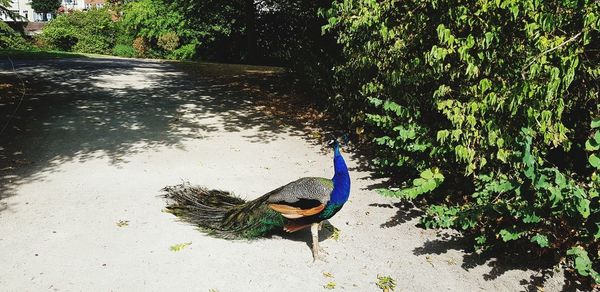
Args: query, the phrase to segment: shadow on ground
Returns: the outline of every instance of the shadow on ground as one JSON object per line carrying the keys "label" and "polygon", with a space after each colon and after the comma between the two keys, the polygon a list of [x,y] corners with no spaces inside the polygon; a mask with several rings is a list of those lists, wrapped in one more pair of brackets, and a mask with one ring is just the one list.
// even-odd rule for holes
{"label": "shadow on ground", "polygon": [[[55,171],[56,166],[68,161],[84,161],[92,157],[107,156],[113,164],[124,164],[123,156],[159,146],[183,147],[181,142],[185,139],[201,139],[224,132],[237,132],[249,129],[258,129],[244,138],[257,143],[266,143],[274,140],[282,133],[300,135],[296,128],[281,118],[275,118],[257,109],[257,92],[244,88],[248,85],[238,80],[277,84],[277,75],[262,67],[233,67],[224,72],[217,72],[221,79],[210,75],[210,65],[204,65],[198,70],[191,65],[122,59],[62,59],[58,60],[15,60],[14,65],[6,60],[0,60],[0,85],[12,86],[12,94],[0,98],[0,129],[5,128],[0,134],[0,199],[13,195],[18,186],[29,181],[43,180],[47,173]],[[0,212],[10,206],[0,205]],[[25,94],[21,95],[21,85],[25,88]],[[276,95],[276,85],[271,88]]]}
{"label": "shadow on ground", "polygon": [[[312,235],[310,227],[291,233],[289,233],[282,231],[276,232],[271,236],[285,238],[286,240],[290,240],[300,242],[304,242],[308,247],[307,251],[312,253]],[[323,241],[330,240],[336,240],[336,232],[337,228],[331,224],[328,220],[323,221],[322,227],[318,234],[318,239],[321,246]]]}
{"label": "shadow on ground", "polygon": [[[258,82],[270,95],[285,99],[277,75],[264,68],[249,68],[211,74],[210,66],[206,65],[199,69],[191,64],[178,64],[120,59],[58,59],[60,60],[14,61],[14,72],[10,62],[0,59],[0,88],[12,94],[0,97],[0,133],[0,200],[14,194],[19,185],[36,180],[43,180],[47,174],[56,171],[58,165],[70,161],[83,161],[100,156],[108,157],[113,165],[127,164],[121,157],[160,146],[182,147],[184,139],[202,139],[225,132],[238,132],[249,129],[258,129],[244,138],[257,143],[267,143],[278,138],[281,133],[300,135],[311,141],[318,141],[321,134],[306,135],[306,124],[295,124],[296,119],[288,118],[300,104],[292,104],[278,113],[259,109],[273,107],[259,97],[262,93],[248,86],[248,82]],[[521,281],[526,290],[534,290],[555,272],[549,263],[496,253],[478,255],[467,248],[472,242],[456,237],[442,238],[430,241],[412,251],[415,255],[442,254],[452,250],[465,251],[462,267],[467,270],[484,265],[491,267],[484,279],[493,280],[509,270],[537,269],[542,272]],[[386,222],[381,223],[381,228],[389,228],[408,222],[420,216],[423,212],[409,202],[390,204],[371,204],[370,207],[395,209],[396,213]],[[355,170],[369,170],[369,151],[353,155],[360,165]],[[284,237],[294,240],[306,242],[310,248],[310,232],[298,232]],[[326,229],[320,233],[320,241],[330,237],[334,231]],[[10,205],[0,201],[0,212],[10,209]],[[578,283],[565,282],[565,290],[573,289]],[[373,189],[386,185],[375,183],[368,188]],[[20,84],[27,90],[21,96]]]}
{"label": "shadow on ground", "polygon": [[[503,249],[498,248],[479,254],[473,249],[475,239],[456,233],[448,233],[440,230],[437,234],[437,239],[425,242],[422,246],[413,249],[413,254],[426,258],[430,255],[441,255],[453,250],[462,252],[462,269],[467,271],[482,266],[486,266],[490,269],[482,277],[487,281],[492,281],[509,271],[537,271],[536,273],[520,281],[524,291],[538,292],[543,290],[544,284],[557,273],[561,272],[557,265],[558,260],[550,253],[542,255],[534,254],[518,246],[508,246]],[[389,228],[406,223],[420,217],[424,214],[422,208],[409,201],[404,200],[391,204],[372,203],[369,207],[393,209],[397,212],[387,221],[380,224],[380,228]],[[578,282],[575,277],[566,276],[562,291],[585,291],[589,289],[589,283]],[[424,228],[420,223],[416,223],[419,227]]]}
{"label": "shadow on ground", "polygon": [[[544,284],[557,273],[561,270],[557,265],[556,261],[551,254],[542,255],[534,254],[514,246],[502,249],[500,248],[494,249],[481,253],[476,253],[472,247],[474,242],[473,239],[459,235],[451,235],[440,232],[439,239],[426,242],[423,246],[415,248],[412,253],[418,256],[437,255],[444,254],[452,250],[462,251],[463,256],[461,268],[468,271],[479,266],[485,266],[489,267],[489,271],[482,276],[487,281],[491,281],[496,279],[509,271],[519,270],[524,272],[532,270],[537,272],[519,282],[523,287],[523,291],[530,291],[534,292],[543,291]],[[576,281],[571,277],[566,277],[561,291],[585,291],[588,284],[581,283]]]}
{"label": "shadow on ground", "polygon": [[373,203],[368,206],[382,208],[395,209],[396,213],[387,221],[380,225],[381,228],[388,228],[397,226],[405,223],[419,217],[425,213],[411,202],[404,200],[393,204],[385,204]]}

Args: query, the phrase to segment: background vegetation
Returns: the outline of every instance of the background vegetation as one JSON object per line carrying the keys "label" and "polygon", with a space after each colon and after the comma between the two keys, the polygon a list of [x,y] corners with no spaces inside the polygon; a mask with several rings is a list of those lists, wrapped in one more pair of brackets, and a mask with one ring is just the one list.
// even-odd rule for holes
{"label": "background vegetation", "polygon": [[57,11],[61,5],[61,1],[59,0],[31,0],[30,4],[32,9],[36,12],[38,13],[42,13],[43,15],[43,20],[46,21],[47,19],[47,14],[49,13],[53,13]]}
{"label": "background vegetation", "polygon": [[600,9],[598,1],[439,1],[336,1],[327,13],[330,22],[323,29],[335,35],[343,47],[344,61],[335,67],[335,95],[330,101],[342,112],[341,117],[375,141],[378,153],[375,163],[383,170],[397,175],[393,181],[397,188],[380,190],[382,194],[407,199],[424,199],[426,214],[421,220],[425,227],[454,228],[474,237],[477,250],[482,251],[496,245],[510,244],[546,255],[572,256],[578,273],[599,282],[600,212],[598,168],[600,164],[596,153],[600,144],[600,110],[598,97],[600,68],[599,47]]}
{"label": "background vegetation", "polygon": [[[471,1],[441,0],[366,0],[304,1],[284,0],[246,1],[139,0],[127,2],[114,1],[110,8],[60,15],[45,28],[39,40],[49,48],[78,52],[111,53],[120,56],[202,60],[280,65],[289,68],[304,88],[311,88],[331,115],[356,134],[355,139],[376,150],[375,167],[390,179],[391,187],[380,190],[383,195],[418,201],[425,210],[421,223],[428,228],[453,228],[472,239],[477,252],[500,246],[532,252],[557,261],[565,260],[579,275],[600,283],[600,110],[600,2],[591,0],[487,0]],[[0,46],[10,47],[10,34],[1,33]]]}
{"label": "background vegetation", "polygon": [[198,30],[192,29],[181,13],[170,4],[157,0],[141,0],[117,5],[107,8],[77,11],[61,14],[50,22],[36,39],[38,46],[47,49],[85,53],[110,54],[126,57],[141,57],[183,59],[191,59],[195,56],[198,43]]}
{"label": "background vegetation", "polygon": [[9,26],[4,22],[0,22],[0,49],[20,49],[25,50],[30,48],[31,46],[21,35]]}
{"label": "background vegetation", "polygon": [[84,53],[90,53],[105,54],[110,52],[115,42],[116,32],[116,24],[111,20],[111,16],[108,10],[104,9],[94,9],[89,11],[75,11],[68,14],[63,14],[49,22],[39,37],[39,45],[48,49],[66,51],[70,51]]}

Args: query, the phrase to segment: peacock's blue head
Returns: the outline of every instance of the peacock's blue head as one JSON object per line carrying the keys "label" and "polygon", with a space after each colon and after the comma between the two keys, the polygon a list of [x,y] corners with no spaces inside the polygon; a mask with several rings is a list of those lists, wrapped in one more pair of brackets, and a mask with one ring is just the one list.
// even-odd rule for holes
{"label": "peacock's blue head", "polygon": [[328,145],[333,148],[334,148],[334,149],[339,147],[339,141],[338,143],[337,139],[332,139],[328,141]]}
{"label": "peacock's blue head", "polygon": [[334,153],[337,154],[341,153],[339,151],[339,149],[341,144],[340,141],[341,140],[343,144],[347,144],[349,139],[347,134],[343,134],[339,139],[336,137],[332,135],[332,140],[331,138],[328,142],[328,145],[334,149]]}

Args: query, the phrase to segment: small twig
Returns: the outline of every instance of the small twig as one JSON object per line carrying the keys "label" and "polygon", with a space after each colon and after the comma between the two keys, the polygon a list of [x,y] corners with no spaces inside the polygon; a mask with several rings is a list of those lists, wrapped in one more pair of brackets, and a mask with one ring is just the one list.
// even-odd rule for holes
{"label": "small twig", "polygon": [[526,69],[530,67],[536,60],[542,56],[560,48],[576,40],[585,31],[581,31],[569,39],[563,42],[558,45],[547,50],[539,54],[532,58],[530,62],[525,66],[521,69],[521,74],[524,80],[525,76],[524,73]]}

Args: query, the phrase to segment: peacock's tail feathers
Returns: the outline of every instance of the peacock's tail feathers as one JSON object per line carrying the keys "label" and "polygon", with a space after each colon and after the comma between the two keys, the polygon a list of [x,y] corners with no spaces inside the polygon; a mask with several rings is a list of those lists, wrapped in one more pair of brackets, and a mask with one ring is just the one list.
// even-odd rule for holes
{"label": "peacock's tail feathers", "polygon": [[172,201],[166,208],[173,214],[178,216],[181,220],[200,227],[204,231],[213,236],[227,238],[254,238],[262,236],[275,229],[280,228],[286,223],[286,219],[278,213],[269,208],[266,203],[267,195],[248,202],[229,192],[218,190],[210,190],[206,188],[187,184],[178,185],[164,188],[165,197]]}

